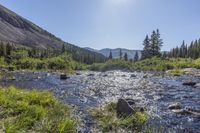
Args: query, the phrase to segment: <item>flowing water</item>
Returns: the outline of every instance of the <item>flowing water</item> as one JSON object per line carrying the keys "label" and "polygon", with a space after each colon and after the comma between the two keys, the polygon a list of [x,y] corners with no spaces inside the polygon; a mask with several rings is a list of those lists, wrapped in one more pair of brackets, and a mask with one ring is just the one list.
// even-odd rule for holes
{"label": "flowing water", "polygon": [[174,103],[180,103],[183,108],[190,108],[200,110],[200,89],[189,86],[184,86],[181,84],[185,81],[190,80],[200,83],[200,77],[186,76],[174,77],[168,76],[164,73],[151,73],[137,72],[129,73],[131,72],[113,71],[103,72],[81,71],[74,75],[70,76],[70,78],[66,80],[60,80],[60,77],[58,73],[34,72],[27,72],[13,72],[13,74],[16,78],[14,81],[5,77],[0,82],[0,84],[5,86],[14,85],[20,88],[48,90],[52,91],[57,97],[66,103],[71,105],[75,108],[77,116],[79,116],[81,120],[81,124],[79,128],[79,133],[84,133],[93,132],[90,130],[94,127],[94,122],[86,111],[90,107],[94,107],[98,106],[103,105],[110,102],[116,102],[120,98],[130,98],[135,100],[138,105],[145,107],[147,112],[151,116],[147,124],[153,125],[164,128],[164,132],[169,133],[173,132],[178,133],[183,132],[200,133],[200,119],[199,115],[189,114],[177,114],[168,109],[168,106]]}

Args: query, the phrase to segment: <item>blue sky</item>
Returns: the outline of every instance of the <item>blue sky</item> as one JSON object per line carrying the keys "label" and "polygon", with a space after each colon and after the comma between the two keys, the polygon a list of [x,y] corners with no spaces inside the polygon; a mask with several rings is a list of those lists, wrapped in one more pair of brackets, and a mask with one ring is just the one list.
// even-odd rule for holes
{"label": "blue sky", "polygon": [[159,28],[164,42],[163,50],[168,50],[176,46],[181,44],[182,40],[184,40],[188,43],[193,40],[200,38],[200,0],[0,0],[0,3],[15,12],[24,17],[57,36],[63,40],[77,45],[83,47],[89,47],[97,49],[105,48],[115,48],[119,47],[133,49],[142,49],[142,43],[146,34],[150,34],[154,29]]}

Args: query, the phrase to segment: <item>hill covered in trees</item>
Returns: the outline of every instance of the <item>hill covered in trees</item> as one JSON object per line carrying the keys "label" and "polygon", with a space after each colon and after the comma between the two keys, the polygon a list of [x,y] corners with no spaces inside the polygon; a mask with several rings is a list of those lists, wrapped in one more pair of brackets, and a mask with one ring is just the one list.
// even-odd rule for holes
{"label": "hill covered in trees", "polygon": [[101,54],[96,52],[84,49],[69,43],[63,41],[50,33],[24,18],[20,16],[6,8],[1,5],[0,6],[0,38],[2,50],[4,46],[7,47],[6,45],[8,44],[13,47],[20,47],[24,46],[29,48],[29,50],[33,50],[33,52],[39,52],[36,54],[41,54],[41,50],[43,52],[42,56],[45,52],[45,54],[54,52],[58,53],[64,51],[71,55],[72,59],[73,59],[79,62],[84,63],[90,64],[96,62],[104,62],[106,58]]}

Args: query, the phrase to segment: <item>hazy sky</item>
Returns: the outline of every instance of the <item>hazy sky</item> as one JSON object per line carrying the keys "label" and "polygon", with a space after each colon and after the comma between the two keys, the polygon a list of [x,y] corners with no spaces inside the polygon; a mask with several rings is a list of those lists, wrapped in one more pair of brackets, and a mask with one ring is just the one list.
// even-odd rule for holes
{"label": "hazy sky", "polygon": [[142,49],[142,43],[146,34],[150,34],[154,29],[159,28],[164,42],[163,50],[168,50],[177,45],[181,44],[182,40],[189,42],[200,37],[200,0],[0,0],[0,3],[10,9],[22,16],[30,20],[41,27],[54,34],[65,41],[75,44],[82,47],[90,47],[98,49],[105,48],[105,47],[114,48],[120,47],[132,49]]}

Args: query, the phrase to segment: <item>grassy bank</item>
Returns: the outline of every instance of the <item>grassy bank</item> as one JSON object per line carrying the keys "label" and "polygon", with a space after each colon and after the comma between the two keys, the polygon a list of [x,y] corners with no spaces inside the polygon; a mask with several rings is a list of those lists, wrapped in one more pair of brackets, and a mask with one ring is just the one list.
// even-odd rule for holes
{"label": "grassy bank", "polygon": [[60,103],[52,94],[48,92],[32,91],[17,89],[13,87],[6,88],[0,87],[0,130],[1,130],[7,133],[37,132],[46,133],[52,132],[55,133],[59,132],[60,133],[64,132],[65,133],[71,133],[75,132],[77,123],[77,120],[71,115],[71,111],[70,107],[67,106]]}
{"label": "grassy bank", "polygon": [[186,58],[176,58],[164,59],[153,57],[155,58],[147,59],[135,62],[130,62],[122,60],[110,60],[105,63],[91,65],[90,69],[92,70],[99,71],[106,71],[116,69],[121,69],[133,71],[162,71],[175,69],[190,68],[200,68],[200,59],[192,60],[194,59]]}
{"label": "grassy bank", "polygon": [[117,117],[116,109],[116,105],[115,103],[111,103],[106,106],[101,108],[93,108],[89,110],[89,112],[93,118],[97,121],[97,124],[98,128],[104,132],[118,132],[122,130],[125,131],[139,131],[146,121],[147,119],[147,115],[143,112],[136,112],[134,113],[130,116],[125,118],[121,118]]}
{"label": "grassy bank", "polygon": [[87,67],[87,65],[82,63],[79,63],[73,60],[72,59],[70,55],[64,54],[56,57],[44,58],[45,59],[35,58],[26,57],[24,58],[13,58],[9,61],[6,60],[9,60],[3,57],[0,57],[0,68],[11,70],[16,70],[25,69],[37,71],[42,71],[51,70],[55,71],[56,70],[65,71],[69,73],[73,72],[75,70],[85,70]]}

